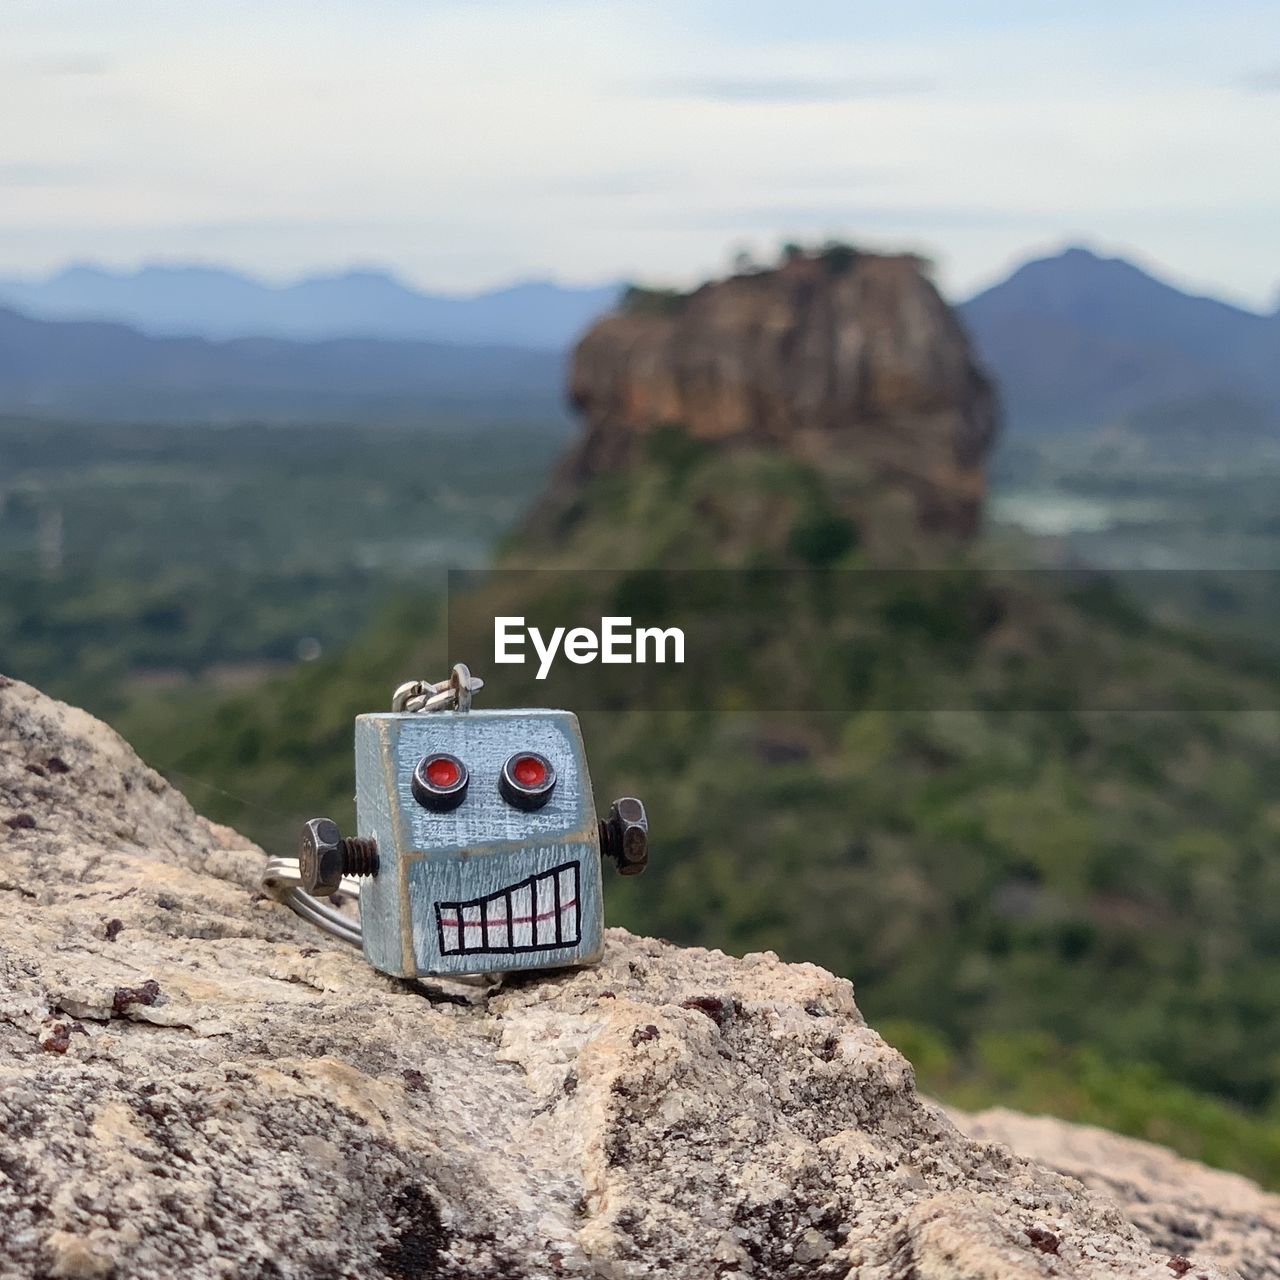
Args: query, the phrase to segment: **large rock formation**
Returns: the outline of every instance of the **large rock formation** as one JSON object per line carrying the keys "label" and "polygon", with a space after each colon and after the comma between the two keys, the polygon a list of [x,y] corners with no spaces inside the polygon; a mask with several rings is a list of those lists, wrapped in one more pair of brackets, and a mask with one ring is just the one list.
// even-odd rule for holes
{"label": "large rock formation", "polygon": [[867,1280],[1022,1277],[1217,1277],[1227,1274],[1197,1248],[1190,1264],[1153,1245],[1111,1201],[996,1145],[970,1140],[915,1093],[910,1065],[862,1022],[846,980],[765,954],[736,959],[611,932],[605,962],[591,970],[523,979],[477,1001],[374,974],[353,951],[314,932],[256,889],[263,855],[236,835],[205,822],[106,727],[15,682],[0,680],[0,894],[6,910],[0,953],[0,1276],[120,1278],[291,1277],[861,1277]]}
{"label": "large rock formation", "polygon": [[854,462],[878,482],[901,488],[914,501],[918,525],[927,531],[968,537],[979,524],[984,487],[984,459],[996,433],[997,411],[992,385],[978,365],[960,324],[911,256],[866,255],[851,251],[795,256],[776,270],[751,273],[705,285],[688,296],[634,292],[620,309],[598,321],[580,341],[573,358],[570,397],[586,419],[587,435],[565,468],[560,490],[572,494],[584,477],[627,464],[640,440],[659,427],[674,423],[701,440],[768,445],[823,463],[835,458]]}

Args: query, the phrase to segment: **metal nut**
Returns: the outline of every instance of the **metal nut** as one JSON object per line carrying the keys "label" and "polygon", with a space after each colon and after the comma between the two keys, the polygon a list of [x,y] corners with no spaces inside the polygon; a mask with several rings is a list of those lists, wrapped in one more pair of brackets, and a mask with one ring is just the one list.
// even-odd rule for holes
{"label": "metal nut", "polygon": [[647,817],[642,802],[634,797],[623,797],[613,802],[608,819],[600,824],[600,833],[602,854],[613,859],[620,874],[633,875],[642,873],[648,861],[647,842],[648,828]]}
{"label": "metal nut", "polygon": [[330,818],[312,818],[303,824],[299,846],[299,871],[303,889],[312,896],[327,897],[337,893],[344,873],[345,858],[342,839],[338,825]]}

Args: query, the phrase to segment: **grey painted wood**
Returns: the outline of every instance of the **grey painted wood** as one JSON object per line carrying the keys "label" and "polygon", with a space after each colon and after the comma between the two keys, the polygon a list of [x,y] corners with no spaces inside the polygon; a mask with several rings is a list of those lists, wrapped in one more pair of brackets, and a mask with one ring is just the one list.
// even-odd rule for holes
{"label": "grey painted wood", "polygon": [[[597,816],[577,717],[566,711],[523,709],[432,713],[376,713],[356,718],[357,833],[378,841],[380,870],[361,890],[361,913],[365,956],[377,969],[400,976],[463,974],[592,963],[600,957],[603,941],[603,899]],[[440,751],[453,755],[467,765],[469,784],[465,801],[451,812],[435,813],[420,805],[412,792],[412,772],[420,758]],[[511,755],[533,751],[546,757],[556,769],[557,785],[545,808],[527,813],[512,806],[499,792],[500,770]]]}

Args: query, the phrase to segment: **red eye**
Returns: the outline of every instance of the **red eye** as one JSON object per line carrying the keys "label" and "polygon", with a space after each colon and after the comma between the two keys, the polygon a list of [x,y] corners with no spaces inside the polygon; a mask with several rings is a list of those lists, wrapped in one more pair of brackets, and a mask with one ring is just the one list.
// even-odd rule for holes
{"label": "red eye", "polygon": [[515,807],[526,811],[540,808],[547,803],[555,787],[556,777],[554,768],[547,758],[535,752],[521,752],[510,757],[504,765],[500,779],[500,789],[504,799]]}
{"label": "red eye", "polygon": [[465,798],[469,779],[466,767],[458,758],[446,753],[436,753],[420,759],[414,769],[411,780],[411,788],[415,797],[421,805],[433,811],[442,812],[456,808]]}
{"label": "red eye", "polygon": [[546,763],[537,756],[526,755],[518,757],[514,762],[511,769],[513,779],[525,788],[535,788],[539,786],[545,781],[548,771]]}
{"label": "red eye", "polygon": [[457,763],[446,757],[438,757],[428,762],[424,771],[427,779],[433,787],[446,789],[453,786],[460,778],[461,772]]}

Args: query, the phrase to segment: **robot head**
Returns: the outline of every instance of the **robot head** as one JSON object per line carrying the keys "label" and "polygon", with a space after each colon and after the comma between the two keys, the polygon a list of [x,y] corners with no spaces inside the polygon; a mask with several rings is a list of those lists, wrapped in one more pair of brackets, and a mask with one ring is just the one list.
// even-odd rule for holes
{"label": "robot head", "polygon": [[[297,859],[270,859],[263,871],[263,886],[314,925],[363,949],[367,961],[385,973],[400,977],[488,975],[513,970],[590,964],[600,958],[603,942],[602,854],[614,860],[621,874],[639,874],[647,864],[647,821],[642,804],[632,797],[615,801],[605,822],[597,819],[577,717],[566,711],[535,709],[471,712],[472,693],[484,684],[458,663],[447,682],[408,681],[395,691],[391,712],[358,716],[355,735],[358,834],[345,839],[330,818],[310,818],[303,826]],[[352,894],[359,878],[360,924],[320,901],[340,892]]]}
{"label": "robot head", "polygon": [[603,930],[601,835],[577,718],[564,710],[398,712],[358,716],[356,723],[356,793],[358,833],[377,840],[378,872],[360,890],[363,951],[375,968],[399,976],[447,975],[588,964],[600,958]]}

